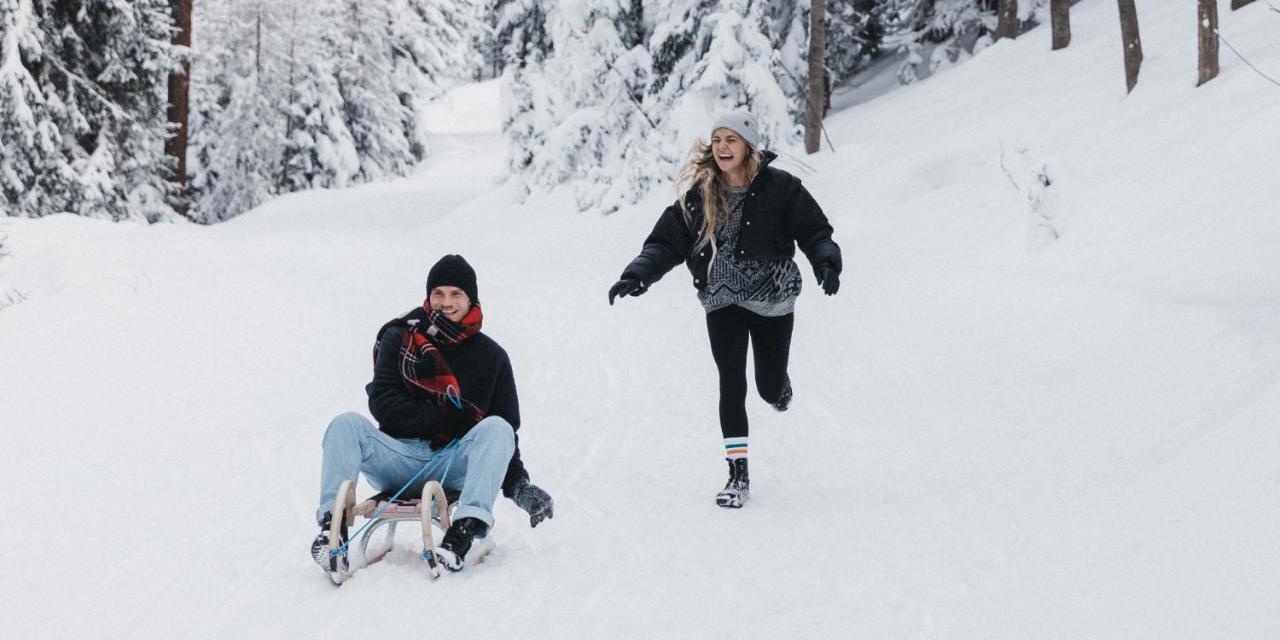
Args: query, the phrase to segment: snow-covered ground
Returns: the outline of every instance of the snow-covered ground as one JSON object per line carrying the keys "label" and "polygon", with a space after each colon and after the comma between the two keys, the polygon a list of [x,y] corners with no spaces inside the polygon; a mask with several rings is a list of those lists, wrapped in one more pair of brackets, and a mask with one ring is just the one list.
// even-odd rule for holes
{"label": "snow-covered ground", "polygon": [[[958,68],[835,115],[827,122],[839,151],[788,163],[826,208],[846,256],[841,293],[819,296],[807,266],[793,350],[794,409],[782,415],[751,399],[753,501],[739,512],[712,505],[725,473],[716,421],[716,383],[701,312],[680,269],[644,296],[608,306],[604,294],[672,194],[664,190],[610,217],[576,213],[569,196],[536,196],[518,207],[497,180],[503,165],[493,83],[460,88],[435,116],[435,155],[410,179],[343,190],[290,195],[217,227],[120,225],[72,217],[0,222],[10,256],[0,259],[0,301],[14,291],[24,300],[0,309],[0,505],[10,516],[0,580],[4,638],[453,637],[1278,638],[1280,630],[1280,180],[1280,92],[1224,49],[1222,77],[1195,89],[1195,5],[1139,0],[1146,60],[1137,91],[1125,96],[1115,3],[1090,0],[1074,6],[1072,48],[1051,54],[1047,28],[995,46]],[[510,501],[499,500],[495,550],[488,563],[430,582],[408,529],[389,558],[334,590],[308,557],[322,434],[332,415],[364,408],[372,338],[380,323],[420,302],[427,268],[443,253],[461,252],[477,267],[488,332],[511,352],[522,401],[522,450],[534,480],[556,497],[557,517],[534,531]],[[1280,18],[1261,2],[1232,13],[1222,1],[1222,34],[1254,64],[1280,75]]]}

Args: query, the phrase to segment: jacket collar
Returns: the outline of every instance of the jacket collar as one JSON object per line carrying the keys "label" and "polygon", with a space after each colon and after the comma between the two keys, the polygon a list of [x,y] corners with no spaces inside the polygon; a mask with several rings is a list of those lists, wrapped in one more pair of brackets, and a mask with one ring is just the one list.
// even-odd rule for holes
{"label": "jacket collar", "polygon": [[757,174],[748,186],[753,187],[758,185],[767,178],[769,165],[779,156],[775,153],[764,149],[761,153],[763,161]]}

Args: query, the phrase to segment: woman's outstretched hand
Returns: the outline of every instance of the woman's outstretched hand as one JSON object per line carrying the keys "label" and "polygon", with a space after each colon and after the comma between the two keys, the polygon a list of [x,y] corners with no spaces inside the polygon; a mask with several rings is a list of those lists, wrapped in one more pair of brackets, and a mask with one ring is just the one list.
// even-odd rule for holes
{"label": "woman's outstretched hand", "polygon": [[623,278],[614,284],[610,289],[608,295],[610,305],[613,305],[615,298],[629,295],[638,296],[644,293],[645,289],[640,282],[631,278]]}
{"label": "woman's outstretched hand", "polygon": [[828,263],[823,263],[817,268],[816,273],[818,284],[822,287],[825,294],[829,296],[836,294],[840,286],[839,277],[839,273],[833,266]]}

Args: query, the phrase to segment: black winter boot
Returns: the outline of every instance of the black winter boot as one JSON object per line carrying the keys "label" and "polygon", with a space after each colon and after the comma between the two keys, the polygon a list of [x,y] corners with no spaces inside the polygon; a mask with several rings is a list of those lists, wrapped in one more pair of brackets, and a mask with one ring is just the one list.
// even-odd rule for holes
{"label": "black winter boot", "polygon": [[[348,568],[348,561],[345,553],[338,556],[330,556],[330,549],[332,515],[326,511],[320,523],[320,531],[311,546],[311,553],[314,561],[326,571],[332,573],[340,570],[345,572]],[[336,547],[346,543],[348,532],[344,522],[340,528]]]}
{"label": "black winter boot", "polygon": [[487,534],[488,526],[482,521],[476,518],[464,517],[452,523],[446,532],[438,549],[437,554],[442,564],[451,571],[459,571],[463,568],[466,556],[476,538],[483,538]]}
{"label": "black winter boot", "polygon": [[785,388],[779,400],[771,405],[779,412],[783,412],[787,411],[791,403],[793,396],[793,392],[789,377]]}
{"label": "black winter boot", "polygon": [[729,479],[724,488],[716,497],[716,505],[727,508],[741,508],[749,498],[749,486],[748,463],[747,458],[739,458],[737,459],[727,459],[729,466]]}

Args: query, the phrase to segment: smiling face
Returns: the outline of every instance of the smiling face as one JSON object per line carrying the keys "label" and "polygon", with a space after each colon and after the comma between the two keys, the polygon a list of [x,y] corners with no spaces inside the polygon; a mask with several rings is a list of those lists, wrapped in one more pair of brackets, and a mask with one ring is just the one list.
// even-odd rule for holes
{"label": "smiling face", "polygon": [[471,305],[471,300],[461,288],[446,285],[442,285],[431,290],[428,300],[431,309],[439,311],[451,321],[460,322],[470,309]]}
{"label": "smiling face", "polygon": [[725,128],[718,128],[712,134],[711,141],[712,153],[716,163],[721,172],[730,178],[731,186],[739,186],[746,174],[746,162],[749,151],[748,145],[735,131]]}

